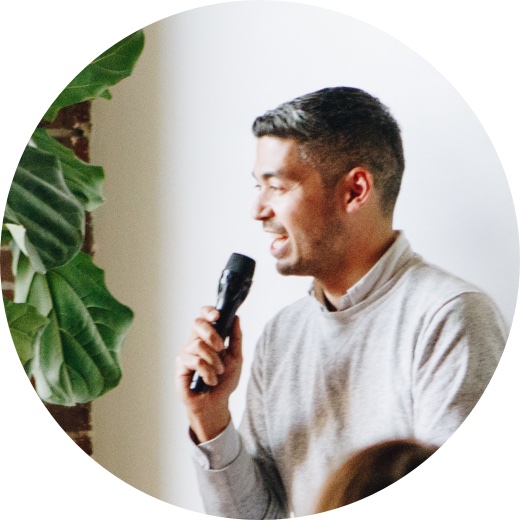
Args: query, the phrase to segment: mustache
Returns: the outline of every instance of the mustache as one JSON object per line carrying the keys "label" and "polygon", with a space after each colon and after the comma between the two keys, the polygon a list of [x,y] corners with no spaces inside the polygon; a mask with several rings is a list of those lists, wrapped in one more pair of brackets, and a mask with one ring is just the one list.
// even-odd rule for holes
{"label": "mustache", "polygon": [[287,232],[285,228],[281,225],[274,222],[264,222],[263,225],[263,231],[267,233],[269,233],[281,235],[287,235]]}

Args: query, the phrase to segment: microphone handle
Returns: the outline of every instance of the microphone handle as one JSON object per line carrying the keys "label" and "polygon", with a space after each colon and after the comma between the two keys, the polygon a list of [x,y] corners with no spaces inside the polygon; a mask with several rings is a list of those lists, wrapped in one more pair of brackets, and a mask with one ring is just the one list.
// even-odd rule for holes
{"label": "microphone handle", "polygon": [[[228,337],[233,323],[236,312],[241,301],[235,300],[232,305],[226,305],[221,309],[217,309],[220,313],[219,319],[211,324],[213,325],[220,337],[224,340]],[[198,372],[195,372],[190,385],[191,390],[197,393],[204,393],[210,390],[211,387],[205,384],[202,378]]]}

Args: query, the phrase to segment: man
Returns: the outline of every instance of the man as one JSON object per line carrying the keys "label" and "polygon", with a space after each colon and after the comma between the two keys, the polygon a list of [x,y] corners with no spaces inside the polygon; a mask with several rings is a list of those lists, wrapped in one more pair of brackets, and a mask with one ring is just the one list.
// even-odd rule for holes
{"label": "man", "polygon": [[[238,384],[241,366],[241,329],[236,319],[227,352],[211,324],[219,315],[213,307],[205,307],[194,323],[191,340],[178,357],[177,388],[187,407],[199,483],[208,514],[240,518],[282,518],[312,514],[322,485],[332,471],[353,452],[374,443],[397,438],[411,438],[439,446],[457,429],[476,403],[493,374],[505,343],[506,333],[502,319],[490,299],[473,286],[429,264],[413,253],[403,233],[393,229],[392,217],[405,165],[399,127],[389,112],[378,100],[359,89],[339,87],[320,90],[288,102],[256,119],[252,130],[258,139],[254,174],[259,192],[253,215],[273,237],[270,249],[280,274],[313,276],[314,282],[310,294],[282,310],[268,323],[258,343],[240,433],[235,430],[228,407],[229,396]],[[195,394],[188,389],[193,372],[197,370],[212,389],[206,394]]]}

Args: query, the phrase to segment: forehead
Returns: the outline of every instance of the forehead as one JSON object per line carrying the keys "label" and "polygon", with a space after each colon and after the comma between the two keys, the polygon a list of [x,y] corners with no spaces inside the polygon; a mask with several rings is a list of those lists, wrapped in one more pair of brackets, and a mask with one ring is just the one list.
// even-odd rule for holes
{"label": "forehead", "polygon": [[264,136],[257,139],[256,158],[253,174],[257,179],[267,176],[275,175],[291,177],[302,175],[313,168],[303,160],[301,156],[298,142],[293,139],[285,139],[269,136]]}

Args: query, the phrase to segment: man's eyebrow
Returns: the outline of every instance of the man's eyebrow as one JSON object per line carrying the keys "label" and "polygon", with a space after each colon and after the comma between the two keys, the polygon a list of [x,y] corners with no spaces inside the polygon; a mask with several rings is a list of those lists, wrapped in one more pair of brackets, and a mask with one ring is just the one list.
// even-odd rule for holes
{"label": "man's eyebrow", "polygon": [[[286,171],[282,170],[274,170],[272,171],[263,172],[263,173],[259,175],[260,179],[264,180],[264,181],[274,177],[283,179],[287,177]],[[252,173],[253,178],[257,178],[254,171]]]}

